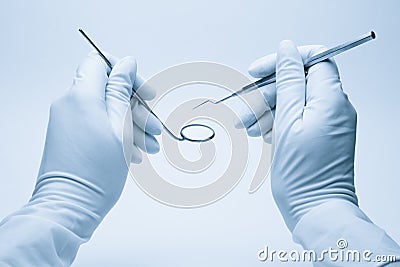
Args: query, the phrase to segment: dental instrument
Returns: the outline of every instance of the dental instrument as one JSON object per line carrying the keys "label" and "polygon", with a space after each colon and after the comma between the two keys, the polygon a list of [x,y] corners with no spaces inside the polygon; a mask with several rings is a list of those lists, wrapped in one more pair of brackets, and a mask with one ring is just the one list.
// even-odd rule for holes
{"label": "dental instrument", "polygon": [[[354,40],[336,46],[304,60],[304,66],[307,76],[307,70],[312,66],[318,63],[328,59],[339,54],[376,38],[376,35],[374,31],[373,31],[361,36]],[[276,82],[276,73],[274,72],[269,75],[243,87],[239,90],[226,97],[216,101],[211,100],[207,100],[197,105],[192,109],[195,109],[207,103],[218,104],[233,97],[238,96],[243,94],[273,83]]]}
{"label": "dental instrument", "polygon": [[[197,123],[185,125],[180,131],[180,136],[176,136],[162,121],[152,110],[142,98],[137,94],[134,89],[131,98],[135,97],[154,117],[159,121],[167,133],[174,139],[178,141],[201,142],[205,142],[213,139],[215,135],[215,131],[209,126],[203,124]],[[81,28],[79,31],[83,36],[90,44],[99,54],[111,70],[113,67],[111,63],[108,59]],[[190,138],[190,130],[196,132],[191,134],[194,135]],[[195,134],[197,137],[193,137]]]}

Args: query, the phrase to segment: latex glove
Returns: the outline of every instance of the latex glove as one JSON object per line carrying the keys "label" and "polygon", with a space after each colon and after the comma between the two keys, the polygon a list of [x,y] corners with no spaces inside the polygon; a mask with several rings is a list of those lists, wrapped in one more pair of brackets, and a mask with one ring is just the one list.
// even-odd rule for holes
{"label": "latex glove", "polygon": [[[240,117],[242,127],[246,127],[249,136],[258,136],[263,135],[266,141],[271,141],[273,124],[271,117],[275,116],[275,143],[273,147],[275,151],[271,171],[272,189],[274,197],[288,227],[292,230],[301,217],[310,209],[332,198],[339,199],[345,199],[352,203],[357,204],[354,186],[354,153],[356,126],[356,112],[342,89],[336,64],[331,60],[319,63],[309,68],[307,78],[304,73],[303,60],[320,52],[325,48],[321,46],[303,46],[298,49],[289,42],[282,42],[278,54],[272,54],[259,59],[252,63],[248,72],[254,77],[259,78],[267,76],[276,70],[277,82],[260,89],[265,99],[259,99],[257,103],[253,103],[253,112],[243,112]],[[261,110],[265,102],[269,104],[270,109]]]}
{"label": "latex glove", "polygon": [[[45,148],[36,189],[34,193],[40,193],[48,182],[48,177],[60,176],[75,178],[63,180],[63,183],[72,181],[94,186],[91,198],[83,202],[89,204],[88,208],[102,216],[110,209],[119,197],[127,177],[128,167],[124,157],[129,161],[131,157],[133,162],[140,162],[141,157],[139,149],[152,153],[159,151],[159,146],[153,135],[161,133],[161,124],[136,100],[132,100],[132,119],[129,110],[132,87],[138,88],[138,84],[135,85],[136,77],[136,61],[129,56],[118,61],[108,54],[114,66],[111,72],[98,54],[93,51],[79,67],[73,85],[68,93],[52,105],[51,110]],[[153,98],[156,94],[148,87],[140,87],[149,90],[136,92],[145,100]],[[122,144],[123,134],[133,139],[125,148]],[[149,120],[145,119],[150,115]],[[73,188],[77,185],[73,183]]]}
{"label": "latex glove", "polygon": [[[309,68],[307,78],[305,76],[302,58],[296,47],[289,41],[284,41],[279,46],[276,62],[276,69],[277,77],[276,88],[277,96],[276,100],[275,135],[275,152],[271,172],[272,191],[276,202],[282,214],[289,229],[292,230],[303,215],[313,208],[333,199],[345,200],[357,205],[357,199],[354,186],[354,155],[356,132],[356,112],[343,91],[336,65],[333,60],[324,61]],[[310,56],[315,55],[315,50],[309,52]]]}
{"label": "latex glove", "polygon": [[[272,131],[276,107],[276,85],[275,83],[259,88],[260,93],[265,97],[260,99],[259,94],[251,92],[244,95],[245,101],[248,107],[241,105],[237,110],[238,114],[238,118],[235,122],[235,126],[238,128],[245,128],[249,136],[254,137],[262,136],[265,142],[271,144],[272,140]],[[254,61],[249,67],[248,71],[251,76],[255,78],[262,78],[276,72],[276,53],[274,53],[260,58]],[[309,46],[300,46],[298,49],[303,59],[307,59],[325,48],[321,46],[311,45]]]}
{"label": "latex glove", "polygon": [[241,96],[239,101],[235,104],[235,110],[238,116],[235,120],[235,127],[239,129],[242,128],[246,128],[247,134],[252,137],[262,136],[265,142],[271,144],[272,132],[275,110],[276,92],[275,85],[273,84],[262,87],[259,90],[262,94],[256,90],[245,94]]}
{"label": "latex glove", "polygon": [[[349,243],[349,249],[356,249],[362,252],[366,250],[372,251],[376,255],[396,255],[400,260],[400,247],[381,229],[372,223],[369,218],[358,208],[354,184],[354,160],[356,133],[356,111],[343,91],[336,64],[333,60],[324,61],[309,68],[307,76],[305,76],[302,58],[310,57],[321,51],[323,47],[310,46],[297,49],[291,41],[282,41],[276,55],[267,56],[253,64],[251,71],[254,76],[262,77],[271,73],[276,65],[277,80],[275,92],[263,93],[269,103],[276,103],[275,122],[272,138],[275,151],[270,173],[272,192],[276,203],[288,227],[293,233],[293,239],[307,249],[313,249],[319,256],[325,249],[337,248],[336,242],[343,238]],[[339,262],[332,262],[328,260],[315,264],[315,266],[378,266],[376,262],[347,263]],[[269,97],[276,96],[276,100]]]}
{"label": "latex glove", "polygon": [[[92,51],[78,68],[73,84],[68,93],[51,105],[46,141],[36,186],[31,199],[27,205],[2,221],[0,229],[0,263],[7,263],[13,266],[68,266],[72,262],[81,243],[87,241],[101,221],[119,198],[126,180],[130,161],[139,162],[141,157],[138,148],[154,154],[160,148],[153,134],[161,134],[161,124],[144,109],[137,101],[133,101],[133,124],[130,108],[130,98],[136,77],[136,62],[131,56],[118,60],[107,54],[114,66],[111,72],[98,54]],[[144,99],[149,99],[155,96],[154,91],[144,91],[140,89],[138,93]],[[129,142],[123,148],[123,134]]]}

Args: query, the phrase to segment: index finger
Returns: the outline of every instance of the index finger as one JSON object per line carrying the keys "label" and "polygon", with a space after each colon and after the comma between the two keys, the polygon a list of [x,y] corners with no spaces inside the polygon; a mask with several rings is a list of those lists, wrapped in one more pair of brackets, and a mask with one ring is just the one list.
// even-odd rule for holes
{"label": "index finger", "polygon": [[151,100],[155,98],[156,94],[155,88],[151,87],[140,75],[137,75],[133,87],[133,91],[139,95],[143,100]]}
{"label": "index finger", "polygon": [[[276,72],[276,65],[277,53],[273,53],[255,60],[249,67],[248,71],[250,75],[256,78],[262,78]],[[324,46],[318,45],[309,45],[305,46],[299,46],[298,49],[303,61],[308,58],[314,55],[315,55],[315,51],[319,51],[324,48]]]}

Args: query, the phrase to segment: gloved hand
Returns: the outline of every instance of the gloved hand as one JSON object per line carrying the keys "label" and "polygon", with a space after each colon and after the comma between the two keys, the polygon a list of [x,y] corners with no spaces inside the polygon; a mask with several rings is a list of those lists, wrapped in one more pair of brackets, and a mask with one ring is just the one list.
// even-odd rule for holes
{"label": "gloved hand", "polygon": [[[275,119],[272,134],[272,145],[275,150],[270,172],[272,193],[288,228],[292,232],[294,241],[301,244],[305,249],[314,251],[320,258],[313,266],[398,266],[400,259],[400,247],[385,231],[374,224],[359,208],[354,186],[354,157],[356,133],[356,112],[343,91],[336,64],[332,59],[317,64],[309,68],[306,77],[302,59],[313,56],[325,48],[314,46],[300,47],[299,52],[291,41],[282,41],[279,47],[277,55],[266,56],[252,64],[250,72],[255,77],[267,76],[276,69],[276,88],[271,87],[263,89],[264,99],[255,104],[254,113],[244,112],[241,117],[248,132],[265,133],[272,125],[269,119],[259,123],[254,123],[257,119],[262,120],[269,110],[260,108],[266,100],[275,110]],[[364,254],[359,261],[337,261],[322,256],[329,248],[348,249],[357,251]],[[391,263],[375,261],[381,255],[394,255],[398,263]],[[345,248],[338,246],[343,239],[346,244]],[[371,254],[365,258],[366,251]]]}
{"label": "gloved hand", "polygon": [[[259,94],[251,92],[244,95],[245,100],[243,101],[248,107],[245,105],[241,105],[237,110],[239,117],[236,119],[235,124],[236,128],[245,128],[249,136],[254,137],[262,136],[265,142],[271,144],[272,140],[272,133],[273,123],[276,109],[276,86],[274,83],[260,88],[258,89],[264,97],[263,99],[259,99]],[[262,78],[276,71],[276,53],[274,53],[260,58],[254,61],[250,66],[248,70],[249,74],[255,78]],[[301,46],[297,48],[303,59],[310,57],[323,48],[322,46],[317,46],[314,45],[310,46]]]}
{"label": "gloved hand", "polygon": [[[161,133],[161,125],[137,100],[133,100],[132,110],[133,118],[129,110],[132,87],[139,88],[135,83],[136,77],[136,61],[129,56],[118,61],[112,56],[108,55],[114,66],[111,71],[96,52],[92,52],[79,67],[72,87],[66,95],[54,103],[51,108],[45,148],[36,187],[31,202],[42,201],[47,198],[56,199],[64,203],[80,208],[77,217],[90,215],[97,220],[91,226],[96,226],[118,199],[124,186],[128,171],[127,161],[140,162],[141,158],[141,153],[138,148],[153,154],[159,150],[159,145],[153,135]],[[140,90],[136,92],[145,100],[152,99],[156,94],[147,86],[147,91]],[[123,134],[132,140],[123,148]]]}
{"label": "gloved hand", "polygon": [[[356,132],[356,112],[343,91],[337,68],[333,60],[329,60],[315,65],[309,68],[307,77],[305,76],[302,58],[310,57],[321,51],[322,47],[316,46],[299,47],[300,53],[291,41],[285,41],[280,44],[278,53],[261,58],[252,64],[249,72],[255,77],[263,77],[268,75],[276,69],[277,75],[276,90],[273,85],[262,89],[265,100],[274,109],[261,111],[255,114],[248,113],[241,116],[242,124],[246,127],[249,134],[255,136],[263,134],[266,140],[270,138],[272,125],[272,115],[275,111],[274,140],[273,146],[275,150],[271,170],[271,179],[273,195],[289,229],[293,230],[299,220],[311,209],[331,199],[341,199],[357,204],[357,199],[354,187],[354,152]],[[263,100],[259,100],[261,106]]]}
{"label": "gloved hand", "polygon": [[[25,206],[2,221],[0,225],[0,263],[8,263],[14,266],[63,266],[71,264],[81,243],[87,241],[101,221],[119,198],[126,180],[130,161],[140,162],[141,156],[139,149],[152,153],[159,151],[159,145],[153,135],[161,133],[161,123],[135,100],[130,111],[130,97],[132,93],[132,87],[138,89],[136,61],[131,56],[118,60],[110,55],[106,55],[114,66],[111,71],[98,54],[92,51],[78,68],[72,87],[65,96],[53,103],[51,107],[45,146],[36,186],[31,199]],[[141,87],[137,93],[145,100],[153,98],[156,94],[148,87]],[[127,141],[123,147],[123,135]]]}

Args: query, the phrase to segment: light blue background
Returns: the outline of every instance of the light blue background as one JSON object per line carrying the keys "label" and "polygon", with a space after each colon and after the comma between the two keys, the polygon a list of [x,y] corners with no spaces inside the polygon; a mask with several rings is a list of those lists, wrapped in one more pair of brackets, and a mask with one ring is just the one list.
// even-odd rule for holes
{"label": "light blue background", "polygon": [[[188,61],[198,60],[217,61],[245,72],[252,60],[275,51],[280,39],[293,39],[298,45],[311,44],[323,44],[330,46],[355,37],[373,29],[378,37],[376,41],[337,57],[344,87],[358,112],[358,132],[356,166],[356,185],[361,207],[375,223],[384,228],[395,240],[400,241],[398,206],[400,202],[399,151],[399,93],[398,77],[400,72],[399,43],[399,18],[400,2],[396,1],[342,1],[101,1],[10,1],[2,3],[0,21],[1,42],[0,117],[1,124],[0,143],[1,180],[0,193],[0,218],[21,207],[28,200],[33,189],[44,142],[49,107],[52,101],[61,96],[71,83],[76,67],[90,49],[77,32],[78,27],[84,28],[106,50],[118,56],[133,55],[139,60],[139,72],[146,78],[169,66]],[[119,202],[96,232],[90,243],[83,245],[73,266],[261,266],[267,264],[257,262],[256,252],[266,244],[275,249],[291,249],[295,248],[272,199],[268,181],[254,196],[246,193],[251,177],[246,177],[230,195],[215,204],[202,209],[184,210],[161,205],[140,191],[132,180],[128,180],[125,190]],[[310,266],[307,264],[293,264],[297,266]]]}

